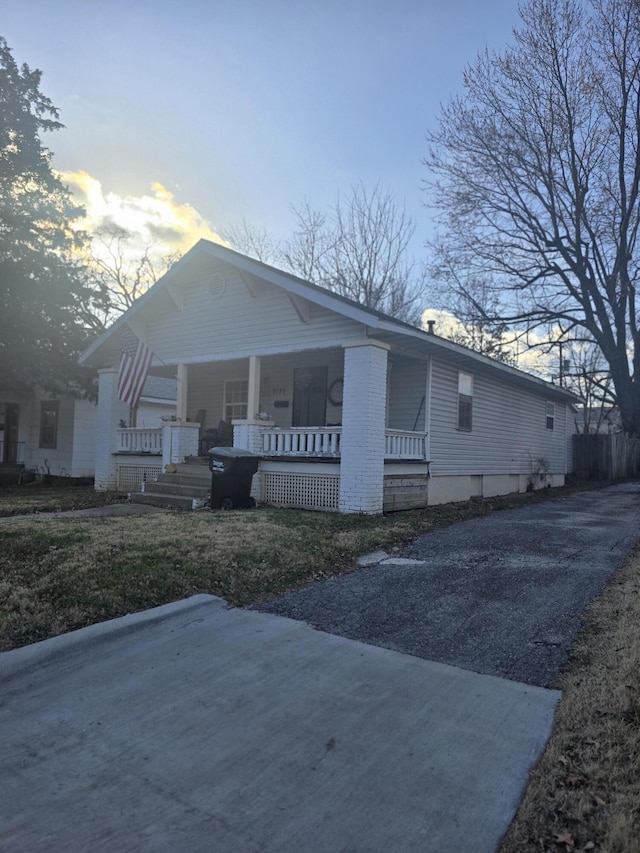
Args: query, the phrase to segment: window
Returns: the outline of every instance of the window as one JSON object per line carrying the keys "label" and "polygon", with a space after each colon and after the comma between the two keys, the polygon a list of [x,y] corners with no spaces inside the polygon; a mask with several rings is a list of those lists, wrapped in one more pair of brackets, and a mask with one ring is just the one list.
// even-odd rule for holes
{"label": "window", "polygon": [[224,401],[224,420],[229,421],[236,419],[242,420],[247,418],[248,394],[248,380],[243,379],[237,380],[229,380],[225,381]]}
{"label": "window", "polygon": [[56,449],[57,445],[58,422],[59,416],[59,401],[43,401],[41,404],[40,429],[40,440],[39,444],[40,448]]}
{"label": "window", "polygon": [[554,430],[555,412],[555,405],[550,402],[546,402],[546,408],[545,406],[546,416],[546,428],[550,430]]}
{"label": "window", "polygon": [[471,431],[472,427],[473,380],[472,375],[463,372],[459,372],[458,377],[458,430]]}

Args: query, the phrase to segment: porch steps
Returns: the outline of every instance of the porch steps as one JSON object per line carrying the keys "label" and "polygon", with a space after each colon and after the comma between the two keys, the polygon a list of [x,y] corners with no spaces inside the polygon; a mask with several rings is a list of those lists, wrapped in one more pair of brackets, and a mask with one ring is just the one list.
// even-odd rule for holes
{"label": "porch steps", "polygon": [[147,481],[144,485],[144,491],[130,493],[129,498],[132,503],[187,509],[197,509],[204,504],[210,493],[211,477],[207,460],[200,462],[195,460],[176,465],[176,472],[159,474],[156,480]]}

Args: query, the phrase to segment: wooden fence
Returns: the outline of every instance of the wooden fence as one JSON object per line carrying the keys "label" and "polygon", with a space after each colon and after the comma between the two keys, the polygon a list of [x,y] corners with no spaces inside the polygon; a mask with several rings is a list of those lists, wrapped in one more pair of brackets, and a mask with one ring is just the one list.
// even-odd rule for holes
{"label": "wooden fence", "polygon": [[613,482],[640,478],[640,439],[628,437],[620,434],[573,435],[573,472],[576,477],[586,479]]}

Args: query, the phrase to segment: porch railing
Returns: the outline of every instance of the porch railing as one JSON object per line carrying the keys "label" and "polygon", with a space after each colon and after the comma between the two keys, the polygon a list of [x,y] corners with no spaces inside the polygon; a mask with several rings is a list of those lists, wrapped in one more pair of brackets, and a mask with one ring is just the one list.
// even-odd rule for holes
{"label": "porch railing", "polygon": [[417,460],[421,461],[426,459],[426,455],[425,442],[426,436],[424,432],[415,432],[395,430],[385,430],[385,460],[399,459],[404,460]]}
{"label": "porch railing", "polygon": [[162,428],[143,429],[133,428],[120,428],[117,430],[118,438],[118,448],[117,452],[121,453],[162,455]]}
{"label": "porch railing", "polygon": [[[303,427],[305,428],[265,429],[262,434],[262,452],[267,456],[294,456],[339,458],[342,427]],[[385,430],[385,447],[384,456],[386,460],[412,460],[421,461],[425,459],[425,433],[399,430]],[[121,428],[118,431],[118,453],[162,455],[162,428],[149,429]]]}
{"label": "porch railing", "polygon": [[16,464],[20,465],[24,464],[24,454],[25,442],[21,441],[8,441],[2,440],[0,443],[0,463],[12,464]]}
{"label": "porch railing", "polygon": [[[263,454],[270,456],[315,456],[331,458],[339,458],[342,427],[307,427],[309,428],[267,429],[263,431]],[[385,460],[411,460],[422,461],[426,459],[425,446],[425,433],[399,430],[385,430]]]}
{"label": "porch railing", "polygon": [[342,427],[303,427],[305,428],[271,429],[263,431],[263,454],[271,456],[289,456],[296,455],[313,456],[338,457],[340,453],[340,440]]}

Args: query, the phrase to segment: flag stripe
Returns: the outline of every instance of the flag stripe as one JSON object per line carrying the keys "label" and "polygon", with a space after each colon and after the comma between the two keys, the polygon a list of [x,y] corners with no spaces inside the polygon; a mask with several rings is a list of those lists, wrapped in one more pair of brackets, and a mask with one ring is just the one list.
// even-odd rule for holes
{"label": "flag stripe", "polygon": [[122,351],[119,369],[118,388],[118,398],[127,403],[133,408],[137,407],[142,392],[153,355],[151,351],[144,342],[131,334],[123,336]]}

